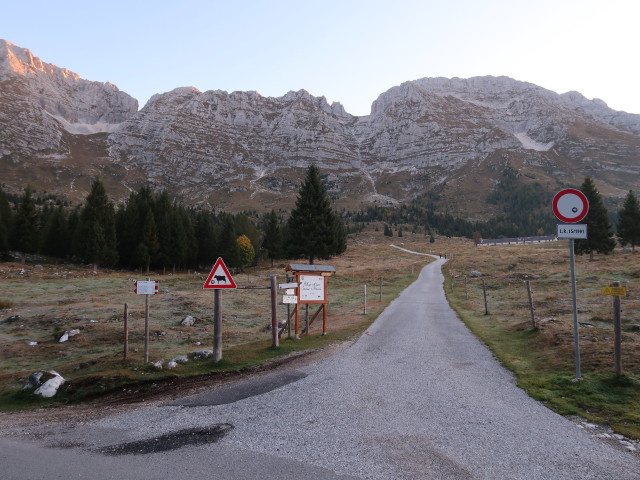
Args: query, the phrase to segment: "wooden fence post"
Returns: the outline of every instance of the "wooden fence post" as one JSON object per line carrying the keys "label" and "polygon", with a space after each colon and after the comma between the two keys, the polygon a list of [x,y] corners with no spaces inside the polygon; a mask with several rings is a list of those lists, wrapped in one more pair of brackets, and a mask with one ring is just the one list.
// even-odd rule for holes
{"label": "wooden fence post", "polygon": [[485,315],[489,315],[488,306],[487,300],[486,287],[484,279],[482,281],[483,292],[485,309]]}
{"label": "wooden fence post", "polygon": [[126,302],[124,305],[124,361],[128,360],[128,351],[129,347],[128,342],[129,338],[128,321],[128,305]]}
{"label": "wooden fence post", "polygon": [[279,347],[279,328],[277,318],[277,304],[276,275],[270,275],[271,302],[272,314],[272,345],[275,349]]}
{"label": "wooden fence post", "polygon": [[364,293],[363,314],[366,315],[367,313],[367,286],[365,283],[364,288]]}
{"label": "wooden fence post", "polygon": [[[613,312],[614,338],[614,354],[615,372],[616,376],[622,375],[621,346],[621,305],[620,296],[616,295],[613,295]],[[611,285],[613,287],[620,287],[621,283],[618,281],[613,281]]]}
{"label": "wooden fence post", "polygon": [[526,279],[525,283],[527,290],[530,309],[530,313],[532,326],[535,329],[537,325],[536,324],[535,311],[533,302],[532,297],[532,293],[530,283],[530,281]]}

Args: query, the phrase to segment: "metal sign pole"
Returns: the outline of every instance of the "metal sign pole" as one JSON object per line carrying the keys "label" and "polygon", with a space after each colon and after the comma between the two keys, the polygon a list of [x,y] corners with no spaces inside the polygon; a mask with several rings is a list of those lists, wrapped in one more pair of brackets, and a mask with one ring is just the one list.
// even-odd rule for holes
{"label": "metal sign pole", "polygon": [[576,377],[573,381],[578,381],[582,380],[581,374],[580,363],[579,329],[577,314],[577,298],[576,289],[575,266],[574,243],[574,239],[570,239],[569,243],[570,249],[570,260],[571,276],[572,292],[573,300],[572,298],[573,314],[574,340],[574,344],[576,367]]}

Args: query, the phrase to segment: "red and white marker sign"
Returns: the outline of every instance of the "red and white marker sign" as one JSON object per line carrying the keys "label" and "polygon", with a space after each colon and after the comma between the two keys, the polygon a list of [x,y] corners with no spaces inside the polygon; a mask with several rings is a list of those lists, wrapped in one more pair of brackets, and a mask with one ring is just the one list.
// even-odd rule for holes
{"label": "red and white marker sign", "polygon": [[556,194],[553,199],[552,207],[555,215],[560,221],[567,223],[576,223],[585,218],[589,210],[589,203],[587,198],[581,191],[574,189],[564,189]]}
{"label": "red and white marker sign", "polygon": [[226,266],[221,257],[219,257],[212,269],[203,286],[203,289],[237,288],[237,287]]}

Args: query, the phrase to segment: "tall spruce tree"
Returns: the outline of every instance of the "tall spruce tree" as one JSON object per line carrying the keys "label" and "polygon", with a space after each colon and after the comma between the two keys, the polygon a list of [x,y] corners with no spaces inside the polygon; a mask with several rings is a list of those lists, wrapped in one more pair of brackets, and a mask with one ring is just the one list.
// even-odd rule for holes
{"label": "tall spruce tree", "polygon": [[10,230],[12,222],[12,212],[6,195],[0,187],[0,261],[8,259],[10,246]]}
{"label": "tall spruce tree", "polygon": [[304,256],[308,258],[309,264],[313,264],[316,258],[325,259],[343,252],[346,248],[346,234],[342,220],[333,210],[326,190],[320,176],[320,172],[317,166],[310,165],[298,195],[295,206],[288,221],[289,236],[288,241],[288,248],[292,256]]}
{"label": "tall spruce tree", "polygon": [[49,214],[44,230],[41,251],[45,254],[60,258],[66,258],[70,253],[72,239],[67,218],[67,214],[62,205],[60,205]]}
{"label": "tall spruce tree", "polygon": [[630,190],[626,197],[622,208],[618,213],[617,234],[621,245],[624,246],[630,244],[634,253],[635,251],[635,246],[640,244],[640,204],[634,193]]}
{"label": "tall spruce tree", "polygon": [[39,243],[39,216],[33,196],[33,191],[30,186],[27,186],[24,193],[19,202],[15,218],[12,241],[13,248],[18,251],[22,252],[22,262],[26,263],[26,253],[36,253]]}
{"label": "tall spruce tree", "polygon": [[589,211],[583,222],[587,224],[587,229],[588,239],[576,240],[575,245],[575,252],[580,255],[588,253],[591,259],[593,259],[594,253],[609,254],[615,249],[615,242],[604,204],[601,196],[591,178],[586,177],[581,187],[581,191],[585,194],[589,202]]}
{"label": "tall spruce tree", "polygon": [[92,184],[90,192],[80,213],[77,226],[74,235],[74,251],[84,262],[92,263],[95,273],[98,265],[110,267],[117,263],[118,257],[114,207],[107,197],[104,185],[97,177]]}
{"label": "tall spruce tree", "polygon": [[267,252],[267,256],[271,261],[272,267],[274,261],[283,258],[283,239],[282,230],[278,216],[273,209],[266,217],[264,225],[264,237],[262,245]]}

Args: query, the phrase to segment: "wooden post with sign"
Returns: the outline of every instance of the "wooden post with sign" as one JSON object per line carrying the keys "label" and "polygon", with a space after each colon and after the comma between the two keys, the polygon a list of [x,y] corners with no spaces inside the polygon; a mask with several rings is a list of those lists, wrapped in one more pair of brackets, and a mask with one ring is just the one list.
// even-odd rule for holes
{"label": "wooden post with sign", "polygon": [[614,330],[614,356],[615,372],[616,376],[622,375],[621,344],[621,339],[622,335],[621,330],[621,307],[620,296],[626,296],[626,288],[620,286],[620,281],[613,281],[610,287],[602,287],[602,294],[613,296],[612,314]]}
{"label": "wooden post with sign", "polygon": [[228,288],[237,288],[236,284],[231,275],[222,258],[220,256],[215,263],[204,284],[203,289],[214,289],[214,314],[213,357],[215,363],[219,362],[222,358],[222,317],[221,294],[221,289]]}
{"label": "wooden post with sign", "polygon": [[136,281],[134,292],[139,295],[145,295],[144,335],[144,363],[148,363],[149,359],[149,318],[150,296],[158,293],[158,281],[151,281],[148,277],[146,281]]}
{"label": "wooden post with sign", "polygon": [[299,317],[299,306],[302,304],[306,305],[307,310],[310,304],[318,304],[319,308],[308,323],[304,330],[308,335],[310,326],[322,309],[323,317],[323,335],[327,334],[327,307],[328,303],[327,282],[327,278],[336,272],[333,266],[320,265],[291,264],[286,267],[286,272],[292,272],[295,276],[297,285],[296,290],[295,321],[294,334],[295,338],[300,338]]}

